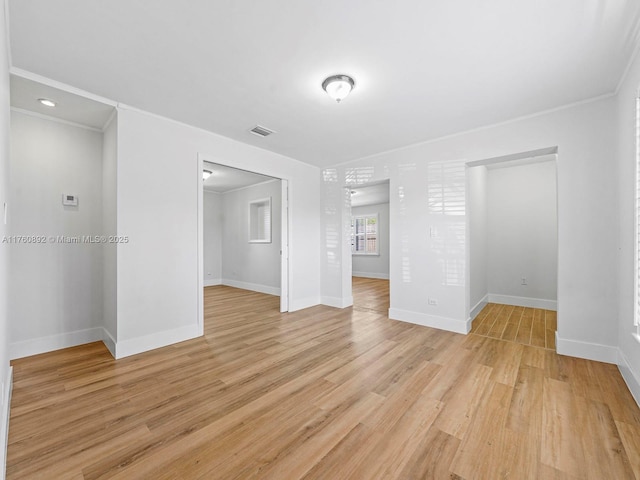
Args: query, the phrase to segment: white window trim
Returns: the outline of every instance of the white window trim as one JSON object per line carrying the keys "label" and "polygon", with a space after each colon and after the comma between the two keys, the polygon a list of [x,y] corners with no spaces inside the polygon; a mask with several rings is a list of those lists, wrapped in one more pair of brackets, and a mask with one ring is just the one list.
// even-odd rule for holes
{"label": "white window trim", "polygon": [[[352,215],[352,243],[351,247],[352,255],[359,256],[380,256],[380,248],[379,244],[380,240],[379,213],[377,212],[373,214],[368,214]],[[357,218],[370,218],[375,217],[376,221],[376,252],[358,252],[354,251],[355,245],[355,224]],[[365,222],[365,245],[366,243],[366,220]]]}
{"label": "white window trim", "polygon": [[[249,211],[248,218],[249,222],[248,229],[249,243],[272,243],[272,220],[271,201],[271,197],[267,197],[249,202]],[[266,209],[262,219],[257,219],[264,222],[264,230],[261,235],[259,235],[253,231],[254,215],[255,207],[263,207]]]}

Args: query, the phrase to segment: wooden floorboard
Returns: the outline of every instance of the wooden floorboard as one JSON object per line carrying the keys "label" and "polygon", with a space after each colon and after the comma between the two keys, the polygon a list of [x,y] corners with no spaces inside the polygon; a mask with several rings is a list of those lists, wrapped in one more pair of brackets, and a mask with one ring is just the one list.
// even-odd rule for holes
{"label": "wooden floorboard", "polygon": [[489,303],[481,311],[474,320],[471,332],[473,334],[529,345],[555,350],[555,335],[557,328],[557,319],[555,311],[524,307]]}
{"label": "wooden floorboard", "polygon": [[388,280],[354,279],[354,307],[341,310],[322,306],[280,315],[278,297],[221,286],[205,288],[205,333],[203,337],[116,361],[100,342],[14,361],[14,385],[11,409],[7,470],[7,479],[303,479],[598,479],[640,479],[640,412],[615,366],[556,355],[552,341],[556,327],[555,312],[491,304],[474,321],[474,333],[466,336],[387,319],[389,300]]}

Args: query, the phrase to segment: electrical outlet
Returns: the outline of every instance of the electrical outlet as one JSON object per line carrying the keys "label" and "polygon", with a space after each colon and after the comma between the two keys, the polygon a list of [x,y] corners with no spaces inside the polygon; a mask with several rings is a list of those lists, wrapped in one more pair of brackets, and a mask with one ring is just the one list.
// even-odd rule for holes
{"label": "electrical outlet", "polygon": [[521,280],[521,285],[527,285],[527,281],[526,277],[522,277]]}
{"label": "electrical outlet", "polygon": [[428,305],[435,306],[439,305],[437,299],[432,298],[428,298]]}

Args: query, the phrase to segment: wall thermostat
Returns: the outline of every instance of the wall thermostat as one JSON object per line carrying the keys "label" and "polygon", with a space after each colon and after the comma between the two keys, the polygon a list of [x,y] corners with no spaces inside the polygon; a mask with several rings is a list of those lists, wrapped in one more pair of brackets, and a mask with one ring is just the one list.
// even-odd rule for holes
{"label": "wall thermostat", "polygon": [[62,196],[62,202],[64,206],[77,206],[78,204],[78,198],[76,195],[64,194]]}

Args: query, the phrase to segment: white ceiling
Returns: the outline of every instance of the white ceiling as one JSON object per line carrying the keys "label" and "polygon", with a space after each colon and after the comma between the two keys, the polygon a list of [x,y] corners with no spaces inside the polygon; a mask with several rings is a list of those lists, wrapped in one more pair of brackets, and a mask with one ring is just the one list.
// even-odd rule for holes
{"label": "white ceiling", "polygon": [[[640,3],[636,0],[492,0],[399,0],[392,2],[366,0],[272,1],[223,0],[157,1],[105,0],[9,0],[12,65],[93,93],[320,166],[329,165],[614,92],[637,43]],[[325,77],[338,73],[352,74],[357,84],[352,94],[339,105],[329,99],[319,86]],[[279,133],[261,139],[247,131],[258,123]]]}
{"label": "white ceiling", "polygon": [[212,163],[206,162],[203,165],[203,169],[213,172],[204,182],[204,189],[211,192],[218,193],[225,193],[229,191],[257,184],[275,180],[273,177],[258,174],[234,168]]}
{"label": "white ceiling", "polygon": [[[12,107],[30,111],[102,130],[114,111],[114,107],[40,83],[13,75],[10,79],[10,102]],[[55,100],[57,106],[53,107],[44,106],[37,100],[41,98]]]}
{"label": "white ceiling", "polygon": [[373,184],[362,187],[351,187],[351,206],[355,207],[378,204],[389,203],[390,199],[389,181]]}

